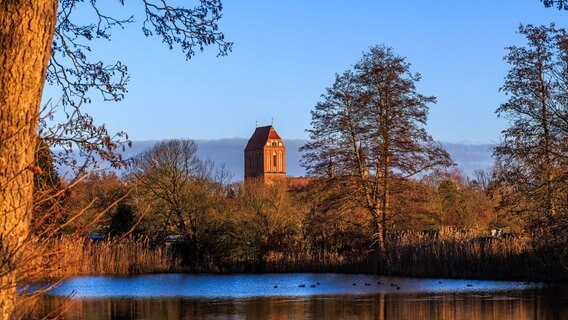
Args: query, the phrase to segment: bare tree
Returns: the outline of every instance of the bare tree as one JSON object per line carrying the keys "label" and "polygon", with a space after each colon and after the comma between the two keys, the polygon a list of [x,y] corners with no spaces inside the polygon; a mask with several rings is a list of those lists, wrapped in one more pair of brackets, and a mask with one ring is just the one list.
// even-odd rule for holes
{"label": "bare tree", "polygon": [[473,185],[479,187],[484,193],[488,194],[490,186],[492,178],[492,174],[490,170],[478,169],[476,169],[473,173],[474,180],[472,182]]}
{"label": "bare tree", "polygon": [[502,182],[513,186],[515,190],[512,194],[519,197],[514,205],[520,210],[537,219],[550,218],[556,215],[565,200],[564,192],[568,178],[568,151],[567,147],[568,137],[567,117],[568,113],[568,56],[565,48],[568,37],[564,29],[558,29],[554,25],[546,26],[521,25],[518,32],[526,37],[527,45],[520,47],[514,46],[508,47],[509,54],[504,58],[511,66],[501,90],[509,96],[508,101],[502,104],[496,111],[499,116],[508,119],[510,123],[509,127],[503,131],[503,141],[495,148],[494,153],[498,162],[505,164],[499,172],[503,174],[500,178]]}
{"label": "bare tree", "polygon": [[[17,282],[22,276],[22,256],[29,233],[31,215],[33,208],[33,174],[40,172],[35,164],[35,150],[41,97],[45,81],[61,86],[63,94],[63,104],[77,110],[81,103],[90,102],[87,91],[94,88],[105,100],[120,100],[125,92],[125,85],[128,79],[125,66],[120,62],[107,65],[101,61],[89,62],[86,54],[90,49],[87,43],[96,38],[110,39],[110,29],[135,21],[132,17],[121,19],[105,13],[96,1],[68,0],[2,1],[0,5],[0,118],[0,218],[3,222],[0,226],[0,314],[6,318],[13,312],[17,290]],[[194,9],[171,6],[168,1],[143,0],[140,4],[144,7],[145,16],[142,27],[146,35],[156,34],[170,47],[179,46],[189,59],[197,48],[201,50],[208,45],[217,45],[221,56],[231,50],[231,43],[225,42],[223,34],[218,29],[217,23],[221,16],[222,7],[220,0],[201,0]],[[75,9],[85,5],[94,12],[95,21],[82,24],[73,21]],[[117,4],[124,5],[124,0],[117,0]],[[93,125],[87,121],[86,126]]]}
{"label": "bare tree", "polygon": [[187,139],[176,139],[160,142],[137,156],[132,170],[139,180],[136,195],[137,201],[150,208],[147,218],[157,225],[158,232],[165,233],[176,233],[182,235],[189,245],[191,250],[195,255],[192,263],[199,263],[201,228],[208,210],[212,210],[217,203],[216,196],[222,194],[224,186],[229,182],[230,176],[223,167],[216,166],[213,162],[200,160],[196,155],[197,147],[194,141]]}
{"label": "bare tree", "polygon": [[371,218],[364,208],[362,208],[354,192],[344,192],[353,187],[352,182],[347,179],[315,179],[309,183],[303,191],[295,195],[304,207],[304,215],[302,223],[302,233],[304,237],[303,249],[313,257],[324,257],[328,254],[345,256],[348,261],[358,259],[367,255],[369,246],[372,242],[371,233],[372,226],[369,222]]}
{"label": "bare tree", "polygon": [[334,85],[322,96],[323,100],[317,104],[312,114],[312,129],[309,130],[311,141],[301,148],[306,152],[303,161],[311,175],[328,176],[333,172],[334,179],[347,179],[352,181],[352,187],[345,191],[356,193],[361,204],[372,216],[379,247],[383,250],[386,237],[387,221],[390,211],[391,184],[395,178],[407,178],[439,166],[447,166],[452,163],[447,152],[428,135],[424,127],[427,121],[428,105],[435,102],[435,98],[417,93],[416,84],[421,78],[419,74],[410,72],[410,64],[403,58],[395,54],[392,49],[383,45],[372,47],[355,66],[353,70],[336,77]]}
{"label": "bare tree", "polygon": [[276,181],[270,184],[265,184],[261,179],[253,179],[241,185],[237,191],[238,217],[234,218],[239,233],[235,235],[243,248],[251,254],[254,262],[260,271],[264,270],[267,256],[270,251],[278,251],[288,253],[291,248],[299,229],[300,223],[300,210],[294,206],[285,181]]}

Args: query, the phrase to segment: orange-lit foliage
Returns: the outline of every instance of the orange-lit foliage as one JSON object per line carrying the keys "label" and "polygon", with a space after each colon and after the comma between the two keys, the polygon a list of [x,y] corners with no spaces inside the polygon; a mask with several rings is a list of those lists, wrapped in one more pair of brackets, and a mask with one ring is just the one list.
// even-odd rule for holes
{"label": "orange-lit foliage", "polygon": [[99,173],[91,173],[84,179],[80,181],[71,189],[70,194],[67,200],[67,210],[70,217],[77,216],[77,219],[69,225],[69,231],[73,231],[81,229],[83,233],[96,232],[106,232],[111,228],[110,223],[117,212],[117,203],[127,194],[129,187],[125,181],[112,172],[103,172]]}

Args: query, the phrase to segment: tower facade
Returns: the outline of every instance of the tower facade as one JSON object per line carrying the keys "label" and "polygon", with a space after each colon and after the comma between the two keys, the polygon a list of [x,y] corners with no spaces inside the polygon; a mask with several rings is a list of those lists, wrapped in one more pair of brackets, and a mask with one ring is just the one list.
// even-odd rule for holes
{"label": "tower facade", "polygon": [[273,126],[265,126],[263,127],[257,127],[247,144],[244,151],[244,176],[245,180],[257,178],[267,182],[277,179],[285,178],[286,174],[286,150],[281,138],[275,130]]}

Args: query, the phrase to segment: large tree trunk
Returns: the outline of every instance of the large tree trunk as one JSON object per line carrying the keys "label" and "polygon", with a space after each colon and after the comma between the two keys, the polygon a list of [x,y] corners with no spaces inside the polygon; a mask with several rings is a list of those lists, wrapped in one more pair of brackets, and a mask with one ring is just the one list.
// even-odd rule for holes
{"label": "large tree trunk", "polygon": [[34,161],[34,153],[36,142],[38,116],[47,65],[51,54],[51,46],[56,20],[57,0],[0,0],[0,7],[0,318],[5,319],[10,318],[15,306],[17,291],[17,280],[24,276],[20,270],[23,266],[23,253],[26,242],[29,238],[28,232],[32,208]]}

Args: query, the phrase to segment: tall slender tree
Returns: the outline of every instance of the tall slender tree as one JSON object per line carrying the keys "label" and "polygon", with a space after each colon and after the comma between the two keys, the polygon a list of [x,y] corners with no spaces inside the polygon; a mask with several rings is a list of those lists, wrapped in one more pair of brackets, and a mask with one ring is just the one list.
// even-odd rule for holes
{"label": "tall slender tree", "polygon": [[351,70],[335,77],[336,81],[326,92],[312,113],[312,129],[309,130],[311,141],[302,147],[306,153],[302,161],[312,175],[327,176],[333,171],[333,179],[349,180],[352,185],[345,191],[354,193],[361,204],[373,218],[375,234],[379,248],[384,249],[390,210],[390,200],[393,180],[410,177],[438,166],[447,166],[452,164],[449,155],[439,144],[435,143],[425,130],[427,119],[428,105],[435,102],[435,97],[421,95],[416,88],[416,84],[421,78],[419,74],[410,72],[410,64],[402,57],[395,54],[392,48],[383,45],[372,47]]}
{"label": "tall slender tree", "polygon": [[518,33],[525,37],[527,42],[525,46],[511,46],[507,48],[509,52],[505,59],[511,66],[501,90],[510,97],[496,111],[497,115],[509,120],[509,127],[502,132],[503,140],[495,149],[494,153],[498,162],[507,163],[502,180],[516,190],[512,194],[521,199],[513,201],[518,209],[537,219],[550,218],[556,215],[565,200],[562,192],[568,180],[568,151],[567,147],[568,137],[568,59],[567,46],[568,36],[565,30],[557,28],[553,25],[547,26],[520,25]]}

